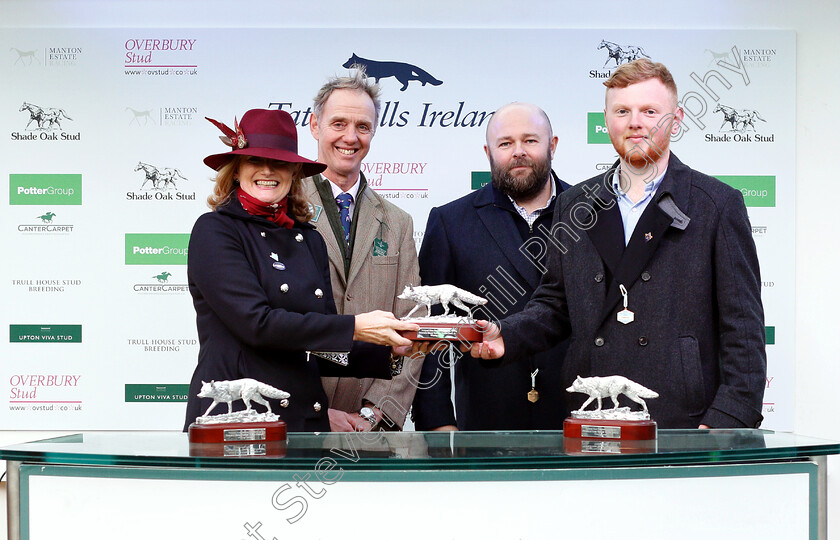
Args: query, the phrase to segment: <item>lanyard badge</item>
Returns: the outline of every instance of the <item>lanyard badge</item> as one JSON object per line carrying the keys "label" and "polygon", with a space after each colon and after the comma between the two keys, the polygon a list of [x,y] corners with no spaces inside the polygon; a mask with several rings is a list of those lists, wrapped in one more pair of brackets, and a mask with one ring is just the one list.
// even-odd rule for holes
{"label": "lanyard badge", "polygon": [[635,316],[633,312],[628,309],[628,293],[624,285],[620,283],[619,287],[623,298],[623,305],[624,309],[617,313],[617,318],[618,322],[626,325],[634,321]]}

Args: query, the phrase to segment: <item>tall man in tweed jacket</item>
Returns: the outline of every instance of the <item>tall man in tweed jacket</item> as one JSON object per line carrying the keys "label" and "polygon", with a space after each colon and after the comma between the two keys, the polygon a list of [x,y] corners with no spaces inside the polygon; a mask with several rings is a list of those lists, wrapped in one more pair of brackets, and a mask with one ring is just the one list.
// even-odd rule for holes
{"label": "tall man in tweed jacket", "polygon": [[[407,213],[384,199],[368,186],[360,166],[367,154],[378,123],[380,107],[378,86],[369,82],[362,71],[355,71],[352,76],[331,78],[316,95],[309,128],[318,145],[318,161],[328,165],[323,174],[304,179],[304,191],[315,210],[314,225],[326,242],[335,304],[339,314],[354,314],[381,309],[403,317],[414,305],[396,298],[405,285],[420,283],[417,255],[413,235],[413,220]],[[406,360],[402,373],[390,380],[323,377],[322,381],[330,403],[329,415],[332,431],[346,431],[374,429],[401,429],[413,399],[422,362]]]}
{"label": "tall man in tweed jacket", "polygon": [[[486,334],[484,343],[474,345],[471,354],[482,358],[510,360],[546,348],[565,336],[572,338],[562,370],[563,385],[570,385],[576,376],[622,375],[658,392],[660,397],[649,402],[651,417],[662,428],[702,428],[757,427],[761,421],[766,372],[765,333],[758,260],[743,196],[739,191],[686,166],[669,151],[669,135],[676,132],[683,115],[672,76],[664,65],[641,59],[618,67],[607,82],[605,117],[609,136],[620,158],[611,171],[581,183],[563,193],[555,211],[550,250],[542,281],[524,310],[501,321],[501,337]],[[569,410],[580,408],[584,395],[568,393]]]}

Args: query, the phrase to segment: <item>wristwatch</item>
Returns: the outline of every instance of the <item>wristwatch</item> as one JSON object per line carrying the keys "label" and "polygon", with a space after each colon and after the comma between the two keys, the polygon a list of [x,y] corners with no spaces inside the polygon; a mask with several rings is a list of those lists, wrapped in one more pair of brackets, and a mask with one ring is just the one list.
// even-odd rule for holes
{"label": "wristwatch", "polygon": [[360,417],[361,417],[370,423],[371,429],[375,426],[377,422],[376,416],[374,410],[370,407],[364,406],[366,407],[362,407],[359,413]]}

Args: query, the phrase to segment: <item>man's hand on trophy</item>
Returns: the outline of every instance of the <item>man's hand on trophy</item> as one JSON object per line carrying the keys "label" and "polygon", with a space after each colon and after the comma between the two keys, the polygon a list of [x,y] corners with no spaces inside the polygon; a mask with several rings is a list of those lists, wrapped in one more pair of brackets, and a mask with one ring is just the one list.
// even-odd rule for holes
{"label": "man's hand on trophy", "polygon": [[392,313],[379,310],[355,315],[355,329],[353,339],[381,345],[386,345],[400,347],[411,347],[411,341],[400,335],[397,331],[415,331],[420,328],[415,324],[397,319]]}
{"label": "man's hand on trophy", "polygon": [[484,320],[479,320],[475,322],[475,326],[482,334],[482,341],[474,343],[470,349],[470,353],[472,357],[488,360],[497,359],[504,355],[505,349],[503,339],[498,325]]}

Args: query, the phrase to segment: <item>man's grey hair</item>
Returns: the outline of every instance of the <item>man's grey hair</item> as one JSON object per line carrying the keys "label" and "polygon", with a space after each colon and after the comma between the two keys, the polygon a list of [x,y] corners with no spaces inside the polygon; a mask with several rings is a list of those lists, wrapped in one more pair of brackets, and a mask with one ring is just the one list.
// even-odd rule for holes
{"label": "man's grey hair", "polygon": [[355,63],[349,76],[339,77],[332,77],[321,88],[314,99],[314,113],[320,121],[324,106],[333,91],[343,89],[359,91],[365,93],[372,99],[375,109],[375,114],[374,131],[378,124],[381,106],[380,99],[381,90],[378,84],[370,81],[366,74],[364,66]]}

